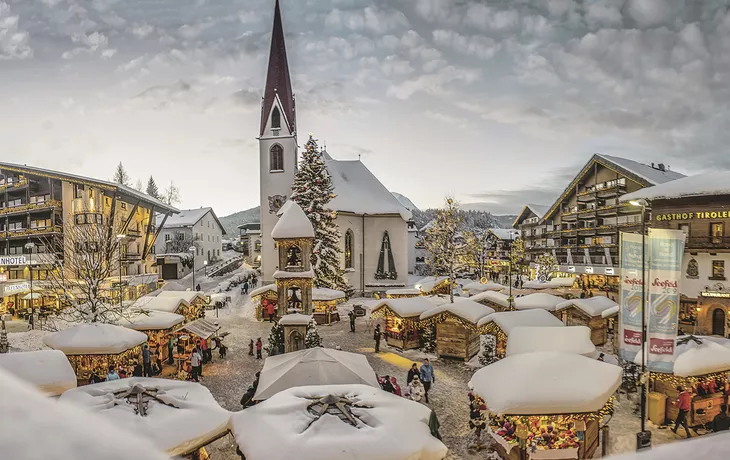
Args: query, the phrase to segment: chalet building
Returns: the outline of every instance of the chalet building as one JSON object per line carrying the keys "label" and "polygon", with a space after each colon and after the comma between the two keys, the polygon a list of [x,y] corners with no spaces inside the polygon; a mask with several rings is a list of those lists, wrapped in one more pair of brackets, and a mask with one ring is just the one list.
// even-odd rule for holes
{"label": "chalet building", "polygon": [[251,265],[253,267],[259,267],[261,264],[261,247],[262,243],[261,232],[261,226],[260,222],[249,222],[238,226],[239,232],[239,241],[236,250],[242,253],[247,264]]}
{"label": "chalet building", "polygon": [[168,219],[162,224],[162,218],[158,218],[158,225],[162,226],[162,231],[156,243],[158,254],[183,253],[189,252],[189,248],[195,246],[195,269],[198,270],[204,267],[205,263],[212,264],[221,258],[222,240],[227,233],[211,207],[202,207],[197,209],[183,210]]}
{"label": "chalet building", "polygon": [[647,165],[628,159],[595,153],[554,203],[548,206],[532,205],[525,206],[513,225],[523,231],[526,250],[526,256],[533,266],[537,256],[550,252],[557,258],[561,273],[578,275],[586,287],[602,288],[607,285],[613,289],[617,289],[619,272],[618,243],[619,232],[641,231],[641,209],[619,201],[625,194],[685,177],[684,175],[671,170],[663,164]]}
{"label": "chalet building", "polygon": [[730,332],[728,325],[728,315],[730,307],[730,283],[727,278],[726,267],[730,267],[730,190],[727,185],[730,181],[730,171],[718,171],[689,177],[638,191],[622,197],[622,201],[645,200],[651,211],[646,224],[654,228],[677,229],[685,232],[685,249],[682,262],[682,274],[680,282],[681,303],[679,328],[685,332],[701,335],[718,335],[727,337]]}

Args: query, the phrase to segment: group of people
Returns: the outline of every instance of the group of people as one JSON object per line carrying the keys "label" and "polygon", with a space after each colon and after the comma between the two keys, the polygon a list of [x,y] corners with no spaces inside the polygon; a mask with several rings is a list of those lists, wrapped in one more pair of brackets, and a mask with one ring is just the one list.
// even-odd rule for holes
{"label": "group of people", "polygon": [[432,385],[435,381],[435,376],[434,369],[428,359],[424,359],[423,363],[419,368],[417,364],[413,363],[407,374],[405,391],[403,391],[397,381],[396,377],[387,375],[378,378],[380,385],[383,390],[412,400],[418,402],[424,401],[425,403],[429,403],[428,393]]}
{"label": "group of people", "polygon": [[249,347],[249,353],[248,351],[249,356],[253,356],[254,354],[254,349],[255,347],[256,355],[256,359],[262,359],[262,355],[263,343],[261,337],[258,337],[255,343],[255,345],[253,339],[250,340]]}
{"label": "group of people", "polygon": [[257,287],[258,281],[257,277],[255,273],[248,273],[242,278],[241,291],[241,295],[248,295],[250,289]]}
{"label": "group of people", "polygon": [[155,354],[153,360],[153,354],[147,344],[144,344],[142,351],[142,362],[140,363],[138,359],[128,360],[124,360],[117,365],[110,365],[105,375],[103,371],[94,368],[89,378],[89,384],[100,383],[106,381],[110,381],[130,377],[154,377],[160,375],[162,371],[162,364],[158,355]]}

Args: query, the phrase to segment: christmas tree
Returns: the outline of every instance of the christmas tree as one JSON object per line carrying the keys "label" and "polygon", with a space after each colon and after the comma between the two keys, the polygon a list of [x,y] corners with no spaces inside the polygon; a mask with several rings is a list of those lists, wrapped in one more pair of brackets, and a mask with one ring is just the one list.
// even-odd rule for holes
{"label": "christmas tree", "polygon": [[419,339],[422,350],[426,353],[436,353],[436,342],[435,325],[428,325],[423,328]]}
{"label": "christmas tree", "polygon": [[494,336],[486,334],[481,336],[481,351],[478,359],[481,365],[486,366],[493,363],[497,361],[496,356],[496,340]]}
{"label": "christmas tree", "polygon": [[281,353],[284,345],[283,340],[283,329],[277,322],[272,326],[270,334],[268,338],[268,344],[265,348],[268,355],[271,356]]}
{"label": "christmas tree", "polygon": [[308,325],[305,340],[305,348],[313,348],[322,346],[322,341],[320,336],[317,330],[315,322],[311,321]]}
{"label": "christmas tree", "polygon": [[291,198],[302,208],[314,227],[315,236],[312,249],[311,262],[315,275],[314,285],[319,288],[327,288],[350,292],[349,285],[341,262],[343,250],[340,246],[341,234],[336,225],[336,213],[327,206],[334,197],[334,186],[316,142],[310,135],[297,172],[293,181]]}

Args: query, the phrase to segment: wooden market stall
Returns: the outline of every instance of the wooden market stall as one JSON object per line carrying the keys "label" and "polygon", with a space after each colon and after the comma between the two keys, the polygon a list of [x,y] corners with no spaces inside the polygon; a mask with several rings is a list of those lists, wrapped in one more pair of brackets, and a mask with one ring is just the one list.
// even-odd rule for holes
{"label": "wooden market stall", "polygon": [[324,288],[312,288],[312,303],[314,320],[320,325],[327,325],[340,320],[340,318],[337,306],[347,300],[345,292],[337,290]]}
{"label": "wooden market stall", "polygon": [[139,299],[132,305],[131,309],[138,311],[156,311],[176,314],[183,316],[185,322],[190,322],[200,317],[199,307],[193,307],[186,299],[171,297],[160,297],[144,296]]}
{"label": "wooden market stall", "polygon": [[557,305],[556,310],[565,324],[569,326],[582,325],[590,327],[591,331],[591,338],[594,344],[598,346],[605,344],[608,339],[608,320],[602,316],[603,312],[609,309],[615,309],[617,303],[607,297],[601,296],[597,296],[583,299],[570,299]]}
{"label": "wooden market stall", "polygon": [[[176,336],[177,346],[172,357],[176,362],[179,369],[184,369],[189,361],[191,353],[200,340],[209,341],[220,329],[219,324],[204,318],[200,318],[192,322],[184,324],[175,329],[172,333]],[[208,348],[212,347],[212,343],[208,343]]]}
{"label": "wooden market stall", "polygon": [[100,376],[106,375],[110,366],[117,368],[122,367],[128,370],[130,376],[134,360],[141,361],[142,345],[147,341],[147,337],[144,333],[115,325],[99,323],[91,323],[78,325],[46,336],[43,340],[48,347],[64,352],[72,366],[80,384],[87,384],[89,378],[94,371]]}
{"label": "wooden market stall", "polygon": [[436,325],[436,352],[439,357],[449,357],[462,359],[467,362],[480,351],[480,336],[477,325],[480,319],[495,312],[493,308],[465,299],[454,303],[445,303],[421,314],[420,319],[425,328],[431,325]]}
{"label": "wooden market stall", "polygon": [[422,328],[419,315],[434,308],[435,303],[425,297],[413,297],[411,298],[389,299],[382,299],[375,302],[371,308],[371,319],[384,318],[384,336],[388,345],[404,350],[417,348],[421,347],[420,340]]}
{"label": "wooden market stall", "polygon": [[621,367],[576,354],[557,352],[532,352],[510,356],[485,367],[476,372],[468,385],[482,398],[490,414],[488,432],[495,441],[498,454],[503,460],[518,460],[523,449],[524,458],[534,460],[540,459],[567,460],[592,458],[600,444],[599,428],[604,418],[613,413],[613,396],[623,380]]}
{"label": "wooden market stall", "polygon": [[277,311],[278,297],[278,291],[275,284],[270,284],[268,285],[262,286],[255,289],[250,292],[251,300],[256,306],[255,311],[256,319],[260,321],[268,320],[268,315],[267,313],[269,305],[272,305],[275,313]]}
{"label": "wooden market stall", "polygon": [[484,317],[480,320],[477,325],[481,334],[488,334],[494,336],[496,343],[495,356],[500,359],[505,357],[506,353],[508,338],[512,330],[518,327],[565,327],[564,323],[547,311],[539,309],[533,309],[531,310],[498,312]]}
{"label": "wooden market stall", "polygon": [[492,291],[486,291],[469,297],[470,300],[488,306],[498,312],[507,311],[514,309],[510,306],[509,296],[500,292]]}
{"label": "wooden market stall", "polygon": [[415,297],[423,295],[419,289],[413,288],[399,288],[395,289],[390,289],[385,292],[385,298],[406,298]]}
{"label": "wooden market stall", "polygon": [[508,288],[500,284],[492,282],[480,283],[482,282],[473,282],[462,286],[462,289],[466,295],[471,296],[484,292],[489,291],[500,291],[504,290]]}
{"label": "wooden market stall", "polygon": [[162,363],[169,361],[169,354],[168,341],[172,339],[174,329],[185,321],[185,317],[179,314],[155,310],[143,310],[135,313],[130,317],[121,319],[118,324],[127,328],[142,332],[146,334],[148,338],[147,342],[153,355],[159,355]]}
{"label": "wooden market stall", "polygon": [[414,286],[414,288],[420,290],[421,295],[449,294],[451,282],[447,276],[441,276],[437,277],[429,276],[418,281]]}
{"label": "wooden market stall", "polygon": [[520,310],[541,309],[552,313],[556,311],[557,306],[565,301],[565,299],[561,297],[544,292],[538,292],[536,293],[528,294],[514,299],[513,306],[515,310]]}
{"label": "wooden market stall", "polygon": [[158,294],[157,298],[168,298],[185,300],[190,305],[188,313],[184,314],[186,321],[191,321],[205,316],[205,312],[208,302],[208,300],[203,293],[195,291],[163,291]]}

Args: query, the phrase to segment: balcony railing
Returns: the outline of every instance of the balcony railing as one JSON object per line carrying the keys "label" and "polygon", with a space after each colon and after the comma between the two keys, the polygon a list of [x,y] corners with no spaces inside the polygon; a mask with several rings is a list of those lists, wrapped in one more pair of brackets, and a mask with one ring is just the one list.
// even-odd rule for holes
{"label": "balcony railing", "polygon": [[0,209],[0,215],[4,215],[14,213],[36,210],[46,209],[56,207],[62,207],[62,202],[55,200],[50,200],[39,203],[28,203],[13,207],[8,207]]}
{"label": "balcony railing", "polygon": [[15,181],[11,183],[7,183],[0,185],[0,191],[3,191],[10,188],[19,188],[24,186],[28,184],[28,179],[26,178],[22,178],[21,180]]}
{"label": "balcony railing", "polygon": [[689,249],[701,249],[705,248],[710,249],[730,249],[730,237],[725,236],[721,237],[709,236],[704,236],[702,237],[689,237],[686,242],[686,247]]}

